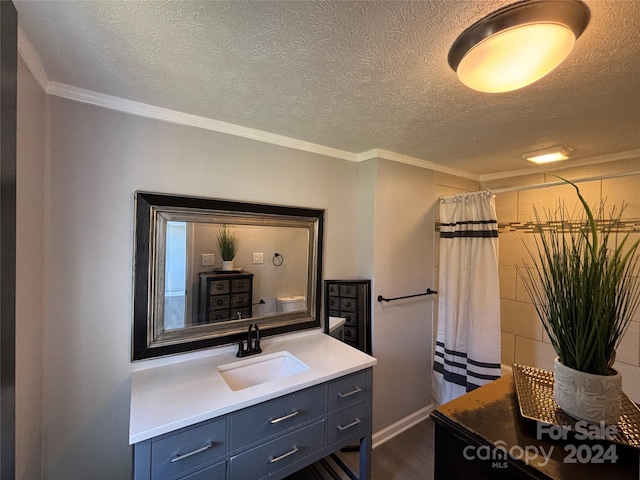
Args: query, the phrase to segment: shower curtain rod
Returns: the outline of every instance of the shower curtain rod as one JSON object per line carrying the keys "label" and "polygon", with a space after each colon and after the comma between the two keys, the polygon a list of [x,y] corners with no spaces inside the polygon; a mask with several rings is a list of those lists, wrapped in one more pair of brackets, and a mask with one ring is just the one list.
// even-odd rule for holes
{"label": "shower curtain rod", "polygon": [[[534,189],[554,186],[566,184],[560,180],[559,181],[536,184],[526,185],[515,187],[510,187],[498,189],[489,189],[489,191],[495,194],[516,191]],[[640,171],[634,171],[625,173],[594,177],[590,177],[579,179],[571,180],[572,182],[577,183],[606,179],[624,177],[624,176],[639,175]]]}

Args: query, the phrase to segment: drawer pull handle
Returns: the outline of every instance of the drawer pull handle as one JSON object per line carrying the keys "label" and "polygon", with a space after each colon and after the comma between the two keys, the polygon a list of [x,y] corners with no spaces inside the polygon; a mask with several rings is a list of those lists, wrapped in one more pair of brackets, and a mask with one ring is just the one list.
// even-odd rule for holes
{"label": "drawer pull handle", "polygon": [[289,414],[272,420],[269,422],[272,424],[276,424],[284,420],[294,417],[300,413],[300,412],[296,410]]}
{"label": "drawer pull handle", "polygon": [[338,393],[338,397],[341,398],[345,398],[352,395],[356,394],[362,391],[363,390],[359,387],[356,387],[355,389],[349,392],[345,393]]}
{"label": "drawer pull handle", "polygon": [[173,463],[184,459],[207,450],[212,447],[213,447],[213,442],[209,442],[200,448],[185,454],[181,455],[177,455],[172,458],[171,458],[170,462]]}
{"label": "drawer pull handle", "polygon": [[269,457],[270,463],[275,463],[289,456],[294,454],[299,451],[299,447],[295,446],[290,451],[279,456],[274,458],[275,457]]}
{"label": "drawer pull handle", "polygon": [[361,423],[363,421],[362,420],[356,417],[356,419],[352,422],[344,426],[340,425],[337,426],[338,430],[343,431],[355,426]]}

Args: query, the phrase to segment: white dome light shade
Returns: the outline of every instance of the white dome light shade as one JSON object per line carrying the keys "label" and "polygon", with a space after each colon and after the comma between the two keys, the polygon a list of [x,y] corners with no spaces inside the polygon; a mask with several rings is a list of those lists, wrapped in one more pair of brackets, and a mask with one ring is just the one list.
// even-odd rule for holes
{"label": "white dome light shade", "polygon": [[563,25],[550,23],[530,24],[508,29],[486,39],[475,46],[465,55],[458,66],[457,75],[462,83],[475,90],[490,93],[497,93],[515,90],[535,82],[549,73],[562,63],[572,50],[576,40],[572,31]]}
{"label": "white dome light shade", "polygon": [[584,4],[577,0],[530,0],[511,5],[497,11],[466,29],[455,42],[450,50],[448,60],[450,65],[456,72],[461,82],[474,90],[490,93],[497,93],[515,90],[530,84],[542,78],[560,65],[573,49],[577,38],[581,35],[589,22],[590,12]]}

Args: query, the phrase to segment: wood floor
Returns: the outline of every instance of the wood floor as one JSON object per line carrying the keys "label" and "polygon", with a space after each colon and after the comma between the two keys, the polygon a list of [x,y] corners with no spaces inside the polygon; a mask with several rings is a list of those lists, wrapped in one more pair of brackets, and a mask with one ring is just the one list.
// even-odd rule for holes
{"label": "wood floor", "polygon": [[[431,419],[427,419],[374,449],[372,453],[372,480],[432,480],[434,476],[434,425]],[[343,473],[334,471],[330,466],[334,462],[319,462],[287,478],[286,480],[346,480],[350,478]],[[339,457],[357,473],[358,453],[340,452]]]}

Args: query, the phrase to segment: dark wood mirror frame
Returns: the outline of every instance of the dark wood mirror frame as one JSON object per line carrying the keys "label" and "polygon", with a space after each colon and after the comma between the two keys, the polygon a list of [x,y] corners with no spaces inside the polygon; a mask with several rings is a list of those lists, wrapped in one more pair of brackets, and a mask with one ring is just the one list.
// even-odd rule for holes
{"label": "dark wood mirror frame", "polygon": [[[192,197],[146,192],[135,192],[135,223],[133,290],[132,361],[176,354],[239,342],[245,338],[248,325],[255,322],[259,323],[261,336],[267,336],[320,327],[323,249],[324,210],[307,208],[242,202],[198,197]],[[158,275],[158,256],[162,253],[163,238],[160,218],[165,215],[177,215],[186,218],[204,218],[212,223],[232,223],[236,221],[249,225],[277,225],[307,228],[310,234],[306,294],[306,310],[260,317],[251,317],[231,322],[224,329],[221,324],[189,326],[160,338],[158,325],[164,318],[159,318],[155,306],[159,303],[155,293],[159,283],[164,284],[164,270],[160,279]]]}

